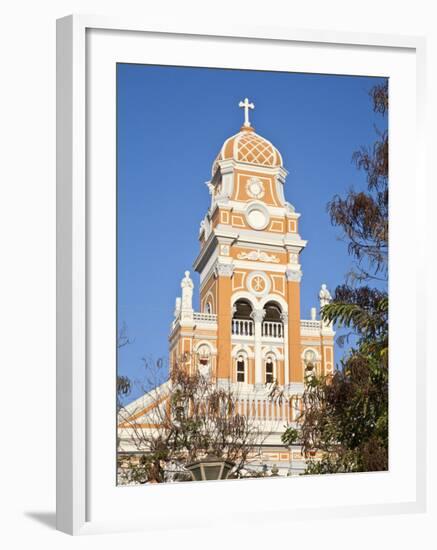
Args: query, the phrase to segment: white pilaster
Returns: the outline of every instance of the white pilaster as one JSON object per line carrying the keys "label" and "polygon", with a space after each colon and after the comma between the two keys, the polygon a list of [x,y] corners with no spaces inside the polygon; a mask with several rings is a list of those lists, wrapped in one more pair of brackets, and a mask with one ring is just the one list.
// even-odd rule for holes
{"label": "white pilaster", "polygon": [[289,361],[288,338],[288,313],[281,314],[281,319],[283,323],[284,339],[284,349],[283,353],[284,357],[284,386],[287,388],[289,384]]}
{"label": "white pilaster", "polygon": [[254,337],[255,359],[255,385],[263,385],[262,374],[262,322],[264,318],[265,314],[265,310],[254,310],[252,313],[252,317],[254,321]]}

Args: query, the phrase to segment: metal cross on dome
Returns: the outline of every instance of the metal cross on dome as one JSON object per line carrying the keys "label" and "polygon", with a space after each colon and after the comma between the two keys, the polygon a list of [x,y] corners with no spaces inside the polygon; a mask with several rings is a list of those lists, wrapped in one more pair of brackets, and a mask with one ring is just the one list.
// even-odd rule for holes
{"label": "metal cross on dome", "polygon": [[251,125],[249,119],[249,109],[254,109],[255,107],[254,103],[250,102],[249,102],[248,98],[245,98],[244,101],[240,101],[239,103],[239,107],[244,109],[244,126],[246,127],[250,127]]}

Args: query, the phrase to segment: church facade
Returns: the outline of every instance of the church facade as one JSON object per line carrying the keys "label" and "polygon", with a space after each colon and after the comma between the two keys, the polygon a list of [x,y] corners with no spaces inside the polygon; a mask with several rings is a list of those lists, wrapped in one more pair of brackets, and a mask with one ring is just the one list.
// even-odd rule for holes
{"label": "church facade", "polygon": [[[191,371],[197,369],[216,383],[230,387],[237,393],[241,413],[254,416],[266,435],[256,467],[278,468],[280,474],[302,471],[306,465],[299,447],[285,449],[280,438],[286,426],[293,425],[302,410],[301,398],[308,373],[329,374],[334,372],[334,333],[332,327],[318,318],[317,308],[312,308],[308,319],[301,319],[300,290],[302,279],[301,254],[308,243],[299,234],[299,214],[285,198],[284,190],[287,174],[281,154],[270,141],[256,133],[249,120],[249,110],[254,107],[247,99],[239,104],[244,110],[244,123],[239,132],[227,139],[220,149],[212,167],[212,177],[207,184],[210,196],[210,207],[201,223],[199,232],[200,250],[193,267],[200,275],[200,312],[193,309],[194,284],[187,270],[181,282],[181,296],[177,298],[169,339],[169,353],[170,365],[182,362]],[[289,399],[275,402],[269,399],[274,385]],[[320,307],[329,302],[330,296],[325,284],[319,291]],[[121,432],[124,449],[129,449],[129,435],[127,429]],[[132,405],[132,411],[146,404],[146,396]]]}

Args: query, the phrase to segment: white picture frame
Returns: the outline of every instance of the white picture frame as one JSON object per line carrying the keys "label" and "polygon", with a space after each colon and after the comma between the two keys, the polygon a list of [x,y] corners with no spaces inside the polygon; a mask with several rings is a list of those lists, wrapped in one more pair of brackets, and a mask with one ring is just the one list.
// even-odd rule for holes
{"label": "white picture frame", "polygon": [[[93,266],[112,261],[114,251],[95,259],[93,220],[101,214],[100,222],[111,224],[98,210],[98,197],[88,183],[98,162],[90,162],[93,139],[86,127],[94,105],[88,84],[94,77],[100,86],[106,86],[104,70],[99,74],[98,58],[88,58],[103,47],[93,36],[105,36],[105,53],[108,66],[115,60],[142,62],[137,42],[143,38],[158,40],[167,63],[182,64],[173,45],[179,40],[208,42],[212,66],[216,63],[217,43],[256,47],[258,52],[279,45],[289,47],[337,48],[337,67],[341,68],[344,55],[344,73],[348,73],[347,50],[362,51],[363,58],[383,52],[399,56],[406,55],[410,61],[403,66],[394,59],[386,62],[395,64],[400,79],[414,56],[414,91],[408,101],[412,116],[414,141],[416,156],[407,167],[415,182],[410,191],[417,202],[425,196],[424,139],[425,40],[419,37],[328,32],[279,28],[223,28],[152,26],[146,22],[90,16],[73,15],[57,21],[57,529],[70,534],[154,528],[168,524],[205,525],[220,521],[220,516],[214,513],[215,519],[202,514],[199,504],[212,494],[219,506],[232,493],[255,503],[250,511],[250,519],[281,517],[308,518],[424,511],[426,499],[425,311],[424,281],[426,266],[423,245],[414,241],[396,222],[396,211],[390,211],[394,218],[394,240],[406,240],[405,249],[412,255],[411,246],[415,246],[414,265],[404,266],[399,285],[391,281],[390,292],[401,293],[402,283],[411,278],[415,291],[404,305],[412,320],[413,343],[399,355],[414,358],[414,372],[407,386],[400,382],[399,391],[404,392],[414,387],[415,414],[404,421],[414,425],[414,466],[405,478],[406,493],[394,491],[401,478],[394,478],[386,484],[382,475],[374,484],[387,492],[380,499],[354,500],[349,484],[372,485],[372,475],[335,476],[335,486],[352,498],[328,502],[319,495],[317,485],[326,484],[326,491],[332,491],[332,479],[303,478],[291,480],[309,497],[297,504],[282,496],[287,480],[264,480],[262,490],[256,481],[192,484],[182,487],[150,487],[146,496],[144,488],[116,489],[123,505],[142,502],[145,507],[154,501],[158,507],[171,500],[175,507],[167,506],[165,518],[141,512],[124,517],[118,515],[115,508],[103,510],[97,514],[90,513],[96,502],[113,498],[113,492],[105,494],[102,485],[91,488],[96,471],[94,454],[91,450],[96,432],[92,424],[98,416],[93,392],[94,316],[99,302],[93,303]],[[96,436],[102,449],[111,444],[106,433],[114,428],[113,420],[108,420],[109,427]],[[176,505],[189,500],[192,513],[176,517]],[[409,220],[417,230],[425,223],[412,208]],[[393,208],[410,204],[400,189]],[[126,37],[126,48],[117,42],[116,36]],[[396,155],[394,155],[393,170],[399,178]],[[390,131],[396,131],[398,121],[393,119]],[[395,405],[400,396],[389,394]],[[113,172],[114,165],[109,162],[107,169]],[[392,266],[401,267],[394,257]],[[111,109],[109,100],[102,108]],[[109,201],[109,211],[113,205],[113,196]],[[391,435],[397,426],[390,424]],[[394,303],[393,316],[399,311]],[[279,496],[272,506],[273,495]],[[399,151],[407,144],[399,143]],[[97,115],[93,129],[100,120]],[[403,338],[400,325],[398,337]],[[396,468],[387,475],[397,474]],[[108,379],[106,388],[112,388]],[[320,501],[316,506],[311,499]],[[101,290],[107,293],[110,286]]]}

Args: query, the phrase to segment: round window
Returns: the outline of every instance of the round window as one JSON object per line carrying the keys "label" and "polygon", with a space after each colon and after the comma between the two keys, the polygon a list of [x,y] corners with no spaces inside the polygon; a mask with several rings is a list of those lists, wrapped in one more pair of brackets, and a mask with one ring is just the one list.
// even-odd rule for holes
{"label": "round window", "polygon": [[254,208],[249,211],[247,215],[248,223],[255,229],[259,230],[264,229],[268,222],[267,216],[261,209]]}

